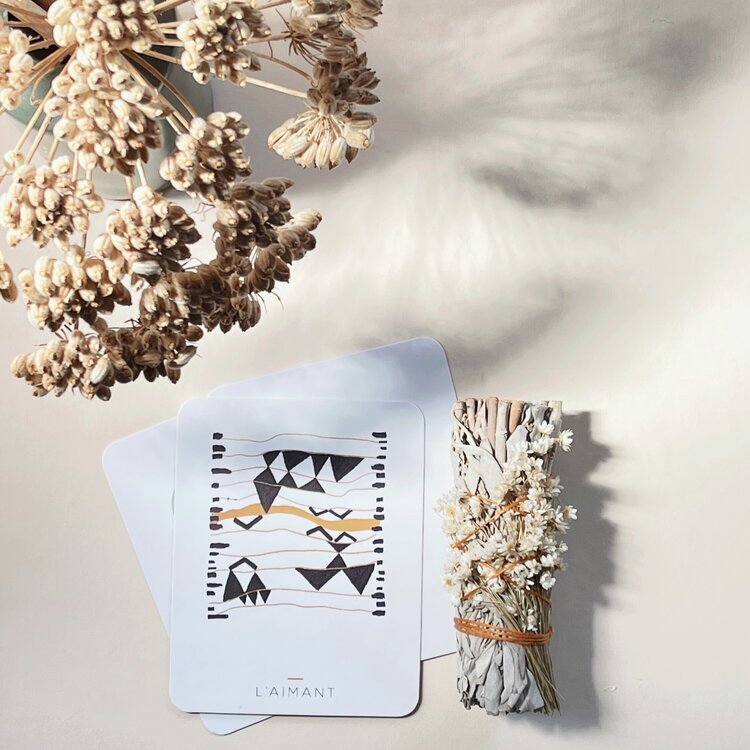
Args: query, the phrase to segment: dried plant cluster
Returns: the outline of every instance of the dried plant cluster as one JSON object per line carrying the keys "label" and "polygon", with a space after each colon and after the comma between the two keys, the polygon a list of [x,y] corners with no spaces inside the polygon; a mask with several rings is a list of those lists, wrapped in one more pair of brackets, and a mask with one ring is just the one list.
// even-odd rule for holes
{"label": "dried plant cluster", "polygon": [[[252,327],[260,320],[262,295],[289,278],[291,265],[316,246],[313,233],[321,218],[314,210],[293,214],[286,193],[292,183],[284,178],[251,181],[251,165],[242,143],[250,128],[236,112],[216,112],[201,118],[186,97],[159,68],[165,62],[180,65],[202,84],[216,77],[241,86],[256,85],[303,100],[303,110],[271,133],[267,142],[279,155],[304,167],[332,168],[355,157],[372,143],[375,117],[363,108],[379,101],[373,92],[378,81],[358,43],[363,31],[375,27],[382,0],[269,0],[265,2],[212,0],[123,0],[0,0],[7,17],[0,20],[0,101],[3,111],[18,107],[27,91],[38,106],[15,147],[3,156],[0,178],[11,180],[0,200],[0,220],[11,248],[26,240],[57,255],[40,255],[16,275],[0,251],[0,296],[11,303],[22,296],[32,325],[55,333],[50,343],[13,361],[12,374],[27,381],[37,396],[74,390],[89,398],[109,399],[113,384],[165,376],[176,383],[205,331]],[[212,260],[200,263],[193,253],[201,235],[187,210],[149,187],[143,164],[163,142],[165,127],[175,131],[175,147],[160,164],[160,173],[173,187],[215,210]],[[102,235],[89,238],[90,216],[105,209],[95,183],[96,170],[121,174],[131,198],[110,214]],[[249,74],[282,70],[303,80],[299,89]],[[117,327],[108,316],[131,305],[128,324]],[[174,8],[185,5],[188,17],[172,21]],[[48,90],[37,91],[50,72],[54,76]],[[63,143],[71,155],[57,155]]]}
{"label": "dried plant cluster", "polygon": [[441,500],[438,509],[451,546],[444,579],[458,612],[455,619],[458,641],[459,670],[458,687],[465,707],[482,706],[488,713],[536,711],[551,713],[559,708],[548,644],[551,636],[551,591],[556,582],[555,572],[564,567],[563,556],[568,546],[560,538],[576,515],[575,508],[557,502],[562,488],[558,478],[549,472],[556,449],[570,450],[573,432],[561,429],[560,402],[525,403],[493,399],[460,401],[454,409],[453,452],[456,488]]}

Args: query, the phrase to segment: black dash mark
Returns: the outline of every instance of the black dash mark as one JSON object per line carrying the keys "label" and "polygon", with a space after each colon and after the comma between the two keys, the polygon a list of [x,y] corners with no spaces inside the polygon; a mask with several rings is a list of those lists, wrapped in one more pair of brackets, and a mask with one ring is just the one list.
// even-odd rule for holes
{"label": "black dash mark", "polygon": [[222,586],[222,584],[220,583],[209,583],[208,582],[207,587],[213,588],[217,588]]}
{"label": "black dash mark", "polygon": [[385,483],[381,482],[376,482],[372,484],[373,489],[374,488],[376,488],[380,489],[385,487]]}
{"label": "black dash mark", "polygon": [[226,450],[225,446],[218,444],[214,444],[211,450],[215,453],[222,453],[226,452]]}
{"label": "black dash mark", "polygon": [[227,614],[211,614],[207,615],[208,619],[228,619],[229,615]]}
{"label": "black dash mark", "polygon": [[223,433],[218,432],[214,432],[213,435],[213,440],[215,441],[222,440],[223,438]]}
{"label": "black dash mark", "polygon": [[210,530],[214,531],[218,531],[222,529],[224,527],[220,524],[212,523],[209,526]]}
{"label": "black dash mark", "polygon": [[223,509],[222,507],[214,506],[209,509],[211,513],[220,513]]}
{"label": "black dash mark", "polygon": [[216,483],[212,483],[211,487],[213,488],[211,489],[218,489],[220,485],[219,484],[219,483],[214,482]]}
{"label": "black dash mark", "polygon": [[[375,599],[383,599],[385,598],[385,594],[381,592],[377,592],[377,593],[372,594],[372,598]],[[383,587],[378,587],[379,589]]]}
{"label": "black dash mark", "polygon": [[384,507],[382,506],[377,506],[376,508],[376,512],[380,513],[384,512]]}
{"label": "black dash mark", "polygon": [[224,543],[216,542],[214,543],[210,543],[210,547],[216,549],[221,549],[226,548],[230,546],[229,543]]}
{"label": "black dash mark", "polygon": [[374,438],[378,438],[378,439],[387,437],[387,433],[385,432],[373,432],[372,434]]}
{"label": "black dash mark", "polygon": [[211,469],[212,474],[216,475],[219,474],[230,474],[232,473],[230,469],[227,468],[215,467]]}
{"label": "black dash mark", "polygon": [[215,572],[208,572],[207,577],[210,578],[215,578],[217,577],[217,573]]}
{"label": "black dash mark", "polygon": [[375,616],[385,616],[385,611],[381,610],[376,610],[371,613]]}
{"label": "black dash mark", "polygon": [[212,459],[214,460],[221,459],[224,457],[223,454],[219,453],[216,453],[212,454]]}
{"label": "black dash mark", "polygon": [[215,596],[216,592],[211,590],[209,590],[206,592],[208,596]]}
{"label": "black dash mark", "polygon": [[376,532],[382,531],[382,526],[376,526],[371,528],[372,531],[378,531]]}
{"label": "black dash mark", "polygon": [[374,548],[374,553],[378,554],[383,552],[383,547],[378,547]]}
{"label": "black dash mark", "polygon": [[384,479],[386,475],[382,472],[378,472],[377,474],[376,472],[376,478],[379,479]]}
{"label": "black dash mark", "polygon": [[377,602],[376,603],[376,607],[383,608],[387,605],[386,604],[384,601],[379,601]]}
{"label": "black dash mark", "polygon": [[375,471],[383,471],[385,468],[384,464],[380,463],[376,463],[376,464],[371,465],[371,469]]}

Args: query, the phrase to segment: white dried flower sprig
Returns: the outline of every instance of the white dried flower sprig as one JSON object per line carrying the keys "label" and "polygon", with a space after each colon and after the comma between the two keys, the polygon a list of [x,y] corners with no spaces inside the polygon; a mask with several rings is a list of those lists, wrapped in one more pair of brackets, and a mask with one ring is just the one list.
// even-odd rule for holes
{"label": "white dried flower sprig", "polygon": [[509,586],[519,589],[539,589],[547,591],[555,585],[554,571],[563,567],[563,555],[568,546],[557,537],[567,532],[570,521],[576,518],[576,510],[570,505],[557,505],[555,501],[562,489],[558,477],[549,475],[544,467],[544,459],[557,446],[569,451],[572,440],[572,431],[564,430],[554,437],[550,437],[551,424],[543,422],[536,429],[531,442],[520,442],[509,446],[510,456],[503,466],[502,482],[490,496],[470,495],[455,488],[440,500],[438,510],[442,518],[443,530],[452,542],[451,555],[446,565],[444,583],[455,603],[475,596],[481,601],[484,587],[499,595]]}
{"label": "white dried flower sprig", "polygon": [[[292,181],[274,178],[250,183],[251,167],[242,143],[250,128],[236,112],[216,112],[203,116],[154,62],[178,63],[201,83],[217,77],[241,86],[254,85],[304,100],[306,109],[272,133],[268,146],[303,166],[330,168],[353,158],[372,143],[375,117],[363,109],[379,101],[373,92],[378,80],[358,46],[362,31],[375,27],[382,0],[267,0],[260,6],[252,0],[54,0],[0,0],[0,5],[15,16],[16,29],[0,18],[0,106],[13,109],[25,95],[38,106],[15,146],[1,156],[0,177],[12,182],[0,201],[0,224],[11,247],[29,238],[38,248],[55,248],[60,256],[38,256],[17,274],[0,254],[0,298],[13,302],[21,293],[32,325],[55,332],[56,338],[43,348],[14,360],[13,372],[31,385],[36,396],[75,390],[88,398],[109,398],[113,384],[166,377],[176,383],[206,330],[253,327],[262,316],[261,296],[290,278],[290,265],[316,246],[313,232],[321,219],[315,210],[293,214],[286,194]],[[175,132],[175,147],[159,166],[160,174],[176,188],[215,209],[214,258],[201,263],[192,255],[200,234],[188,211],[149,187],[144,166],[153,150],[161,146],[167,128]],[[105,209],[95,186],[95,169],[123,175],[131,199],[108,216],[104,234],[89,238],[92,215]],[[303,80],[298,89],[267,79],[264,74],[281,68]],[[132,305],[127,326],[113,326],[108,316]],[[185,4],[194,12],[178,22],[164,15]],[[73,155],[55,158],[62,143]],[[36,91],[50,73],[50,89]]]}

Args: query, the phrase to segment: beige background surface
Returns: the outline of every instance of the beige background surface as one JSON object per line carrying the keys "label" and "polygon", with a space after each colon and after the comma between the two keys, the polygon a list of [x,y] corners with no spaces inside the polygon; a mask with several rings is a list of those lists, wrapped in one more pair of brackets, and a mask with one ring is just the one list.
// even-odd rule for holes
{"label": "beige background surface", "polygon": [[[0,747],[14,750],[260,747],[455,748],[740,748],[748,744],[744,710],[750,699],[745,630],[747,577],[748,339],[750,62],[747,2],[621,0],[476,0],[470,4],[389,0],[383,22],[368,47],[383,81],[378,145],[346,171],[300,175],[293,204],[319,207],[326,217],[316,251],[295,269],[292,282],[253,334],[210,335],[179,386],[140,383],[117,390],[111,404],[90,404],[76,398],[33,400],[22,383],[0,374],[2,484],[0,646]],[[432,335],[445,343],[459,394],[562,399],[578,437],[574,453],[557,463],[580,519],[570,535],[570,566],[556,590],[554,656],[565,709],[560,717],[516,716],[494,719],[462,709],[455,695],[453,658],[436,659],[424,666],[422,704],[413,716],[400,720],[278,718],[225,739],[209,736],[197,720],[172,708],[167,695],[167,641],[99,465],[106,443],[175,414],[181,402],[220,384],[415,335]],[[254,125],[258,175],[295,172],[262,150],[263,135],[289,105],[269,95],[217,89],[218,106],[242,108]],[[42,341],[18,307],[3,307],[2,362]],[[31,248],[9,254],[16,266],[34,262]],[[8,148],[14,138],[4,117],[0,145]]]}

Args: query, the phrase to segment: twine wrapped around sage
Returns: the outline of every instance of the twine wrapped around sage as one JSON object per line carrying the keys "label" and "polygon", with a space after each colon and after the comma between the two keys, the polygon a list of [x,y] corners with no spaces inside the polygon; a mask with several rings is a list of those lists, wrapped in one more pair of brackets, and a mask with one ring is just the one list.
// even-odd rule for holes
{"label": "twine wrapped around sage", "polygon": [[549,471],[557,446],[569,451],[573,432],[561,429],[561,402],[531,403],[490,398],[461,400],[454,406],[452,446],[455,488],[440,501],[439,511],[452,548],[444,580],[457,608],[458,689],[465,707],[480,706],[490,714],[533,711],[551,713],[560,709],[548,646],[552,634],[550,593],[555,581],[554,572],[563,567],[562,556],[568,546],[558,538],[576,516],[575,509],[555,502],[562,488]]}

